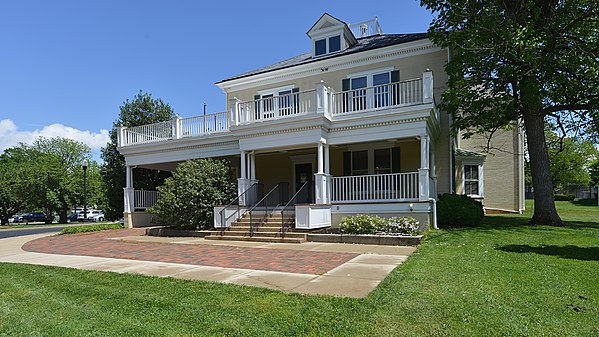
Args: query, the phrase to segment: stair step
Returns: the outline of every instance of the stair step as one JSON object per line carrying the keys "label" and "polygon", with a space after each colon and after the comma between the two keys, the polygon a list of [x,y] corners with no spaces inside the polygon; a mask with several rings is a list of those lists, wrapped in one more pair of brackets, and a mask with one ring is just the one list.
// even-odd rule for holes
{"label": "stair step", "polygon": [[[282,233],[278,232],[267,232],[261,231],[263,232],[254,232],[253,237],[257,237],[280,238]],[[247,231],[229,231],[224,231],[224,236],[246,237],[250,237],[250,233]],[[285,234],[285,238],[289,237],[290,238],[306,238],[306,233],[286,232]],[[220,232],[216,233],[211,233],[210,236],[215,235],[220,235]]]}
{"label": "stair step", "polygon": [[230,236],[226,235],[222,236],[218,235],[211,235],[204,238],[208,240],[243,241],[261,242],[278,243],[302,243],[306,241],[306,238],[289,238],[287,237],[283,238],[277,237],[279,238],[267,237],[258,237],[256,236],[250,237]]}

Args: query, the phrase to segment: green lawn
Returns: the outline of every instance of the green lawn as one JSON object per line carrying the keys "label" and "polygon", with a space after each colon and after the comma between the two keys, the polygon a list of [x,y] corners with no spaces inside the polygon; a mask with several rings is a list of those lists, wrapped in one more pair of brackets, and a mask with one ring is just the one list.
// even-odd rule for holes
{"label": "green lawn", "polygon": [[249,287],[58,268],[7,264],[0,264],[0,335],[25,336],[119,335],[124,336],[156,335],[175,336],[210,335],[246,335],[427,336],[599,336],[599,206],[558,202],[560,215],[571,224],[564,228],[525,226],[529,213],[524,215],[487,217],[484,225],[474,229],[439,230],[431,234],[412,257],[399,267],[366,299],[349,299],[291,294]]}

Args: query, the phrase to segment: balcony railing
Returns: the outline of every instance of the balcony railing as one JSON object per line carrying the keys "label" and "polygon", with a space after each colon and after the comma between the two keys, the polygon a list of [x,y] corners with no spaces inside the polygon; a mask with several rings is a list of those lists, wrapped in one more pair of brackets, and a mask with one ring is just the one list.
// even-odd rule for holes
{"label": "balcony railing", "polygon": [[134,190],[134,209],[146,210],[146,209],[151,207],[155,205],[158,200],[158,192],[156,191],[138,190]]}
{"label": "balcony railing", "polygon": [[373,35],[382,34],[382,30],[377,17],[374,17],[373,19],[357,23],[351,24],[348,26],[356,38],[364,37]]}
{"label": "balcony railing", "polygon": [[118,139],[119,146],[126,146],[138,144],[144,144],[162,141],[170,139],[177,139],[202,135],[218,132],[228,131],[228,122],[226,112],[218,113],[186,118],[176,117],[169,121],[162,122],[128,128],[124,127],[119,128]]}
{"label": "balcony railing", "polygon": [[332,97],[333,107],[332,114],[334,115],[371,110],[382,109],[391,107],[423,103],[423,79],[413,79],[410,80],[375,86],[334,93]]}
{"label": "balcony railing", "polygon": [[382,202],[405,201],[418,200],[419,194],[419,172],[380,174],[355,176],[331,177],[331,202],[336,203]]}
{"label": "balcony railing", "polygon": [[237,103],[238,118],[239,124],[251,123],[256,121],[282,118],[316,111],[316,90],[310,90],[308,91],[300,92],[277,96],[265,97],[260,99],[244,102]]}

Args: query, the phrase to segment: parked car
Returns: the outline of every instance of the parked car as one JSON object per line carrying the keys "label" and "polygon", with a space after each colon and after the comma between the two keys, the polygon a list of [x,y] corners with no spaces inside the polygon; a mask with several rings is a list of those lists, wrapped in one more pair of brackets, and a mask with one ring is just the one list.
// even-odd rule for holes
{"label": "parked car", "polygon": [[105,217],[104,212],[101,210],[92,210],[90,215],[89,213],[88,216],[88,221],[90,221],[99,222],[104,221]]}
{"label": "parked car", "polygon": [[73,222],[78,220],[78,214],[77,212],[73,212],[67,216],[67,221],[69,222]]}
{"label": "parked car", "polygon": [[25,213],[21,215],[18,222],[46,222],[50,223],[54,220],[54,216],[50,215],[46,215],[45,213],[41,212],[32,212],[28,213]]}
{"label": "parked car", "polygon": [[85,216],[86,212],[85,211],[81,211],[77,212],[77,221],[86,221],[91,215],[91,210],[87,210],[87,216]]}

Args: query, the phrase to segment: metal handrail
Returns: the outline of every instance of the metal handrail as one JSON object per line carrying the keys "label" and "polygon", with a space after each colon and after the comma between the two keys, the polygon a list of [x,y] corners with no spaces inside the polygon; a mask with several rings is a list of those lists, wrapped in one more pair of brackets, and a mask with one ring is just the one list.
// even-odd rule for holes
{"label": "metal handrail", "polygon": [[[292,205],[295,205],[294,200],[296,200],[300,194],[306,187],[311,185],[311,181],[306,181],[298,190],[292,197],[289,201],[283,208],[281,211],[281,237],[284,238],[289,222],[286,223],[284,215],[284,211]],[[309,186],[308,189],[309,191]]]}
{"label": "metal handrail", "polygon": [[[239,195],[232,201],[228,204],[220,211],[219,210],[219,214],[221,218],[221,237],[224,233],[225,228],[226,229],[225,225],[228,220],[234,215],[237,214],[239,219],[239,202],[240,198],[250,191],[252,188],[256,188],[260,184],[257,182],[255,182],[242,193]],[[228,218],[223,212],[229,207],[235,203],[236,202],[237,202],[236,206],[237,206],[236,212],[232,213]],[[249,205],[244,205],[247,206]]]}
{"label": "metal handrail", "polygon": [[[250,237],[252,237],[256,229],[264,222],[265,222],[269,215],[269,206],[266,201],[270,195],[281,188],[282,186],[288,183],[281,182],[272,188],[268,193],[264,195],[265,196],[247,211],[250,215]],[[257,207],[264,203],[265,210],[264,208],[264,216],[257,220],[256,224],[254,224],[254,220],[253,213]],[[280,205],[280,203],[273,207],[273,209]]]}

